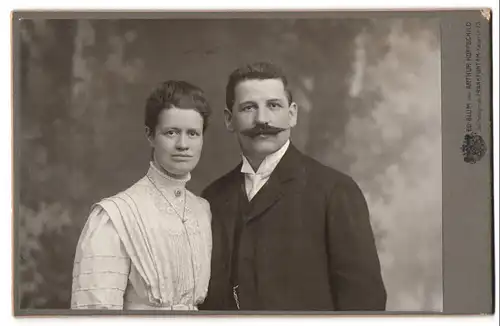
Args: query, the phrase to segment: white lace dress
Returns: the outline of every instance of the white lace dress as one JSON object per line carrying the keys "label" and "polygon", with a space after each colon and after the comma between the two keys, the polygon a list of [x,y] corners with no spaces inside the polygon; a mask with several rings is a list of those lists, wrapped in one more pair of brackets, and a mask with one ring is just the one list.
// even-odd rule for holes
{"label": "white lace dress", "polygon": [[212,241],[211,236],[211,215],[208,202],[188,191],[184,186],[191,176],[183,180],[177,180],[169,177],[157,169],[151,164],[146,176],[124,192],[103,200],[94,206],[80,237],[76,250],[73,273],[71,309],[150,309],[195,310],[206,296],[210,274],[210,265]]}

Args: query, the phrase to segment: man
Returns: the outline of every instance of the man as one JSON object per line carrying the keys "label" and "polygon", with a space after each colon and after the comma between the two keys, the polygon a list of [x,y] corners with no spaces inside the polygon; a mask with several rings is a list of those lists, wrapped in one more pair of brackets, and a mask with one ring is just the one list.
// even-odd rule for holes
{"label": "man", "polygon": [[256,63],[237,69],[230,75],[226,90],[225,122],[228,130],[236,134],[242,153],[242,162],[233,170],[210,185],[202,194],[210,203],[212,212],[213,243],[211,277],[207,298],[200,309],[221,310],[235,309],[248,310],[313,310],[334,311],[351,310],[364,311],[385,309],[386,295],[365,199],[356,183],[350,177],[323,165],[298,151],[290,142],[290,132],[297,122],[297,108],[288,89],[287,79],[277,66],[267,63]]}

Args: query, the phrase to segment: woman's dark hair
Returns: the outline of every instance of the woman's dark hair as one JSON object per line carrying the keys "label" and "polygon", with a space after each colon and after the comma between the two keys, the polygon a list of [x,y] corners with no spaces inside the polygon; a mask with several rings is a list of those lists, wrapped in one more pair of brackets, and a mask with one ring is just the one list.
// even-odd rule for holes
{"label": "woman's dark hair", "polygon": [[283,83],[289,104],[292,104],[292,94],[288,87],[288,82],[286,77],[281,68],[274,64],[269,62],[255,62],[257,63],[248,64],[240,67],[233,71],[229,77],[226,87],[226,108],[231,111],[235,100],[235,89],[238,84],[239,83],[245,80],[249,80],[256,79],[260,80],[271,79],[280,79]]}
{"label": "woman's dark hair", "polygon": [[207,127],[209,117],[211,113],[211,109],[208,102],[205,97],[204,92],[198,87],[184,81],[170,80],[158,85],[151,93],[147,99],[145,110],[145,126],[149,128],[150,132],[154,136],[160,113],[165,109],[175,108],[184,109],[193,109],[200,113],[203,119],[203,131],[205,131]]}

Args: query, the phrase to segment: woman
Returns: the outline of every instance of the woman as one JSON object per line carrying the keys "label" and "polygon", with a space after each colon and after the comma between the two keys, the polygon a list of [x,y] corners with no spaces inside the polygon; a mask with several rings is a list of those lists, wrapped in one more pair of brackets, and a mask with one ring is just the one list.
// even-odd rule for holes
{"label": "woman", "polygon": [[167,81],[154,90],[147,101],[145,116],[146,134],[153,151],[149,169],[144,177],[126,190],[94,205],[78,242],[74,263],[71,305],[72,309],[146,309],[195,310],[206,296],[210,272],[211,245],[210,209],[207,201],[193,194],[184,187],[190,179],[190,173],[197,164],[201,155],[204,133],[211,110],[201,89],[183,81]]}

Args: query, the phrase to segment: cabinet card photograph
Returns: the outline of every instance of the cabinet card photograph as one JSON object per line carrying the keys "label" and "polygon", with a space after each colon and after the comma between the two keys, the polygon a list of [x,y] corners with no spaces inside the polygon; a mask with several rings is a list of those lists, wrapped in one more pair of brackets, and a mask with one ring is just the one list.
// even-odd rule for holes
{"label": "cabinet card photograph", "polygon": [[13,165],[14,315],[193,314],[395,314],[492,313],[492,289],[491,86],[490,13],[479,9],[459,12],[222,12],[175,13],[21,12],[13,13],[14,147]]}

